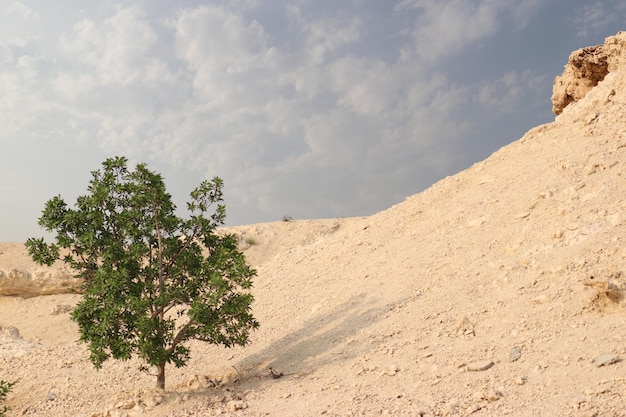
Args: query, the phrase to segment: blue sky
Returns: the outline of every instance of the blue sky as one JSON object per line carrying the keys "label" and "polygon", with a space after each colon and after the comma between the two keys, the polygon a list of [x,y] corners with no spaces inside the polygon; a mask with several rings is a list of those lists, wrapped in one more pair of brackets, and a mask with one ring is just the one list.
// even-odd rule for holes
{"label": "blue sky", "polygon": [[550,100],[553,78],[560,74],[572,50],[600,43],[626,26],[626,4],[620,0],[589,1],[567,0],[344,0],[269,0],[194,1],[190,0],[97,1],[0,0],[0,241],[20,241],[43,234],[36,222],[47,199],[59,194],[72,204],[79,195],[85,194],[90,175],[108,156],[123,155],[163,174],[177,205],[184,208],[189,192],[205,178],[224,178],[229,226],[279,220],[286,215],[298,219],[363,216],[376,213],[481,160],[535,126],[554,120]]}

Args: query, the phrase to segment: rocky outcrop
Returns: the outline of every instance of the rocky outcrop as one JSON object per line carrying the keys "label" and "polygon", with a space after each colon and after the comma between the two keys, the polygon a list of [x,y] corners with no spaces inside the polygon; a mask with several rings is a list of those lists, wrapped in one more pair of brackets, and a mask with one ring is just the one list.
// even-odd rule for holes
{"label": "rocky outcrop", "polygon": [[80,281],[75,276],[75,272],[60,261],[50,267],[42,266],[32,261],[24,244],[20,243],[8,243],[0,242],[0,296],[13,296],[30,297],[42,295],[58,294],[76,292],[76,288],[80,285]]}
{"label": "rocky outcrop", "polygon": [[14,269],[6,271],[0,269],[0,295],[7,296],[7,295],[14,296],[28,297],[53,294],[58,294],[75,292],[80,282],[75,277],[73,271],[66,269],[44,268],[39,268],[31,270],[26,270]]}
{"label": "rocky outcrop", "polygon": [[575,51],[570,54],[568,62],[562,75],[555,78],[552,99],[553,107],[552,111],[559,116],[569,104],[581,100],[588,92],[605,78],[607,74],[613,71],[617,71],[626,54],[626,32],[621,32],[614,36],[606,38],[605,44],[583,48]]}

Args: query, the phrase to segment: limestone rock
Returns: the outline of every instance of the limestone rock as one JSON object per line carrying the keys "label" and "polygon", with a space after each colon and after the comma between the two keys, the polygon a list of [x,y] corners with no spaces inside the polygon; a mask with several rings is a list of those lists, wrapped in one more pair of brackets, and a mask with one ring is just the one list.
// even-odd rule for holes
{"label": "limestone rock", "polygon": [[66,268],[51,268],[37,267],[29,270],[23,269],[0,270],[0,295],[5,296],[15,296],[28,297],[53,294],[58,294],[76,292],[80,282],[71,270]]}
{"label": "limestone rock", "polygon": [[510,350],[509,355],[509,362],[514,362],[521,358],[522,353],[520,348],[518,347],[514,347]]}
{"label": "limestone rock", "polygon": [[30,351],[41,347],[42,346],[38,343],[23,339],[20,334],[18,329],[12,326],[8,326],[6,327],[0,327],[0,356],[18,357],[26,354]]}
{"label": "limestone rock", "polygon": [[622,56],[621,52],[626,45],[626,32],[621,32],[614,36],[607,38],[604,44],[582,48],[571,53],[562,75],[555,78],[552,98],[553,112],[558,115],[562,113],[565,107],[584,98],[589,91],[605,78],[608,73],[615,70],[619,67]]}
{"label": "limestone rock", "polygon": [[484,371],[489,369],[495,364],[491,361],[489,360],[484,360],[482,361],[474,362],[467,365],[467,371],[471,371],[475,372],[480,371]]}
{"label": "limestone rock", "polygon": [[604,354],[596,357],[593,362],[598,367],[607,366],[616,363],[620,361],[620,359],[619,355],[615,354]]}
{"label": "limestone rock", "polygon": [[229,412],[233,412],[247,408],[247,404],[244,401],[240,400],[232,400],[227,403],[227,408]]}

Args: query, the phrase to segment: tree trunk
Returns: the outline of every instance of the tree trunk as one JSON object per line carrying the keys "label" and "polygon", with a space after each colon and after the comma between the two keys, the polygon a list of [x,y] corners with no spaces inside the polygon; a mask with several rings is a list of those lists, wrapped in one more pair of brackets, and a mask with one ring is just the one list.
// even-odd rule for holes
{"label": "tree trunk", "polygon": [[165,390],[165,363],[162,364],[157,365],[158,372],[157,377],[157,388]]}

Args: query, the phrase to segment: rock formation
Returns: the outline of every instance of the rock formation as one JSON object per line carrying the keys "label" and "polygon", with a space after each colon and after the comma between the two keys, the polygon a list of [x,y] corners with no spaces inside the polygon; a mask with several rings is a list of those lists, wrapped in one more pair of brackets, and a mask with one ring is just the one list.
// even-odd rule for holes
{"label": "rock formation", "polygon": [[30,297],[42,295],[70,293],[75,291],[80,282],[76,279],[72,270],[59,262],[51,267],[39,266],[31,260],[23,244],[7,243],[0,243],[0,296],[13,296]]}
{"label": "rock formation", "polygon": [[571,53],[563,74],[555,78],[552,99],[554,113],[558,115],[562,113],[564,108],[573,102],[580,101],[594,87],[605,78],[608,73],[618,70],[625,56],[626,32],[621,32],[604,40],[606,44],[582,48]]}

